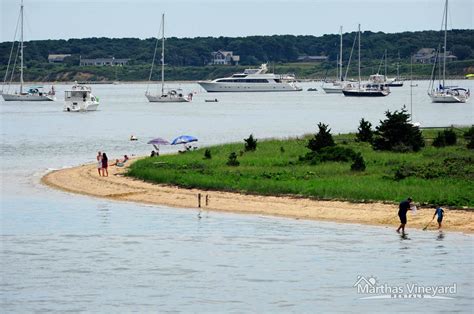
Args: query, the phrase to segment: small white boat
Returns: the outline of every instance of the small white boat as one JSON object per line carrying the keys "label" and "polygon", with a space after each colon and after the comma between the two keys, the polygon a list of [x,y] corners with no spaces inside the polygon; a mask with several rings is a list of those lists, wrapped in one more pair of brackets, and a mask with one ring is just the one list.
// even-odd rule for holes
{"label": "small white boat", "polygon": [[433,65],[432,76],[430,84],[428,91],[428,95],[431,99],[433,103],[465,103],[469,100],[470,96],[470,91],[467,89],[455,86],[446,86],[446,66],[447,42],[448,4],[448,0],[446,0],[445,4],[444,17],[444,43],[443,45],[444,51],[442,55],[443,57],[443,65],[442,76],[439,81],[437,86],[435,83],[435,79],[434,75],[436,72],[437,60],[440,54],[440,49],[438,49],[435,61]]}
{"label": "small white boat", "polygon": [[[188,102],[192,101],[193,94],[191,93],[185,95],[181,89],[165,89],[165,80],[164,76],[165,56],[165,45],[164,47],[165,42],[164,27],[165,23],[164,18],[164,14],[162,14],[162,18],[161,27],[162,33],[161,62],[161,91],[155,94],[150,93],[147,85],[147,90],[145,95],[149,102],[170,103],[177,103]],[[158,45],[155,46],[154,56],[149,76],[148,85],[150,84],[153,72],[155,58],[157,50]]]}
{"label": "small white boat", "polygon": [[338,57],[337,68],[336,67],[337,76],[336,80],[331,82],[333,84],[329,85],[325,85],[323,81],[322,89],[323,89],[325,93],[330,94],[341,94],[344,87],[345,82],[344,81],[345,76],[343,74],[343,62],[342,53],[343,55],[342,46],[343,43],[342,38],[342,26],[340,26],[340,49]]}
{"label": "small white boat", "polygon": [[99,103],[99,99],[91,93],[91,88],[85,85],[75,83],[70,90],[65,90],[65,102],[64,111],[69,112],[79,112],[94,111],[98,109]]}
{"label": "small white boat", "polygon": [[[20,10],[20,37],[19,44],[20,72],[20,85],[19,92],[11,93],[8,91],[9,85],[6,80],[10,73],[12,78],[14,74],[15,65],[18,55],[15,56],[13,65],[11,64],[12,58],[12,54],[10,54],[7,67],[4,84],[0,93],[5,101],[55,101],[55,94],[54,87],[51,87],[51,90],[47,93],[42,90],[43,86],[31,87],[25,92],[24,89],[24,43],[23,33],[24,15],[24,6],[22,0]],[[16,41],[13,41],[12,52]],[[4,89],[5,85],[7,86],[7,93]],[[8,72],[10,67],[12,68],[11,73]]]}

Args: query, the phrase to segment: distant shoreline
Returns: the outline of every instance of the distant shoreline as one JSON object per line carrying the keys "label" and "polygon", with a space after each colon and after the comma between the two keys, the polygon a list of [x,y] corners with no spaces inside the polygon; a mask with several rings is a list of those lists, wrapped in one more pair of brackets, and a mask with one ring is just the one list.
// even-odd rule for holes
{"label": "distant shoreline", "polygon": [[[148,204],[161,205],[198,210],[198,193],[202,196],[201,202],[202,210],[275,216],[299,219],[386,226],[394,231],[399,223],[397,215],[398,208],[397,204],[371,203],[354,203],[339,201],[324,201],[286,196],[264,196],[235,193],[189,189],[153,184],[123,176],[126,168],[109,167],[109,177],[100,177],[97,173],[96,164],[87,164],[76,167],[49,172],[41,179],[42,183],[53,188],[68,192],[120,201],[129,201]],[[444,230],[468,233],[474,233],[474,211],[454,210],[447,210]],[[433,213],[430,208],[420,208],[416,215],[409,215],[407,228],[421,230],[431,220]],[[436,226],[435,220],[430,226],[429,230],[434,230]],[[206,196],[210,197],[206,206]]]}

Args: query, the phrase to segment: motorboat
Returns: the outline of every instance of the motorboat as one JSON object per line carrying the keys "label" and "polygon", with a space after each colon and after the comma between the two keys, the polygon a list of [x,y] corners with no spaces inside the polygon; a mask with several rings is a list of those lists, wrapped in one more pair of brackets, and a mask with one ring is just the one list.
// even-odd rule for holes
{"label": "motorboat", "polygon": [[84,85],[75,83],[70,90],[65,90],[65,102],[64,111],[69,112],[79,112],[94,111],[98,109],[99,103],[99,99],[92,94],[89,86]]}
{"label": "motorboat", "polygon": [[[20,8],[20,35],[19,46],[17,50],[17,54],[19,51],[20,67],[20,83],[19,90],[12,93],[9,92],[10,84],[6,82],[8,76],[13,77],[16,63],[18,55],[14,56],[14,64],[12,65],[12,55],[10,52],[10,57],[8,61],[4,84],[0,93],[5,101],[55,101],[55,92],[53,86],[49,92],[44,92],[42,86],[30,87],[25,91],[24,88],[24,38],[23,34],[24,14],[24,6],[22,0]],[[11,51],[13,52],[16,43],[14,39]],[[9,69],[11,66],[11,73],[9,73]],[[7,86],[7,90],[5,91],[5,86]]]}
{"label": "motorboat", "polygon": [[161,26],[162,36],[161,40],[162,44],[161,51],[161,91],[155,94],[150,93],[148,88],[150,83],[153,72],[154,64],[158,46],[158,38],[155,48],[152,64],[150,71],[147,89],[145,95],[149,102],[169,103],[173,103],[190,102],[192,99],[193,93],[186,94],[180,89],[175,89],[165,88],[164,68],[165,64],[165,45],[164,25],[165,21],[164,18],[164,14],[162,14],[162,19]]}
{"label": "motorboat", "polygon": [[444,27],[444,42],[443,46],[444,50],[443,54],[443,64],[442,77],[440,77],[435,89],[435,79],[434,75],[438,61],[441,63],[439,59],[440,49],[438,49],[433,67],[431,80],[428,91],[428,94],[431,99],[433,103],[464,103],[468,101],[470,97],[470,90],[456,86],[446,86],[446,70],[447,38],[448,0],[446,0],[443,19]]}
{"label": "motorboat", "polygon": [[280,75],[272,73],[267,73],[267,64],[263,64],[257,69],[245,69],[243,73],[236,73],[229,77],[216,79],[212,81],[199,81],[198,84],[208,92],[279,92],[302,91],[302,88],[297,86],[295,76],[291,74],[286,74]]}

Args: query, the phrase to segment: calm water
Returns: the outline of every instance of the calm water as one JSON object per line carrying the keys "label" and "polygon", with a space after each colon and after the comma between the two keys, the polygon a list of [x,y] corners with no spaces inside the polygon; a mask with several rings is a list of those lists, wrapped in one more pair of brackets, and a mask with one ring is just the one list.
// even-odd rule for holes
{"label": "calm water", "polygon": [[[258,138],[295,136],[316,131],[317,122],[329,123],[334,133],[355,131],[362,116],[375,124],[384,117],[384,111],[399,109],[405,103],[410,111],[409,87],[394,89],[391,96],[381,99],[359,99],[313,92],[270,94],[205,94],[194,84],[182,84],[183,89],[198,91],[192,103],[173,105],[147,103],[143,94],[146,86],[141,84],[124,85],[92,85],[93,91],[101,100],[100,111],[81,114],[62,113],[62,101],[47,103],[1,103],[1,226],[2,246],[0,287],[3,312],[53,311],[87,311],[110,312],[150,311],[217,312],[263,312],[371,311],[384,309],[394,311],[452,311],[469,312],[474,304],[473,237],[457,233],[440,234],[409,229],[409,239],[401,239],[392,228],[376,227],[208,212],[199,220],[194,209],[179,209],[114,202],[59,192],[40,185],[39,178],[49,170],[93,161],[97,150],[106,151],[111,158],[126,154],[147,155],[152,148],[144,143],[157,136],[170,139],[182,134],[196,135],[201,146],[240,140],[252,133]],[[454,299],[364,300],[353,286],[359,276],[375,276],[378,282],[393,285],[416,283],[420,285],[458,285]],[[444,126],[452,124],[472,124],[474,120],[472,100],[467,104],[431,104],[426,94],[426,82],[418,82],[413,99],[413,118],[424,126]],[[205,98],[219,98],[219,103],[204,103]],[[303,83],[304,88],[319,87],[319,83]],[[139,138],[138,142],[127,141],[132,133]],[[58,85],[58,99],[66,86]]]}

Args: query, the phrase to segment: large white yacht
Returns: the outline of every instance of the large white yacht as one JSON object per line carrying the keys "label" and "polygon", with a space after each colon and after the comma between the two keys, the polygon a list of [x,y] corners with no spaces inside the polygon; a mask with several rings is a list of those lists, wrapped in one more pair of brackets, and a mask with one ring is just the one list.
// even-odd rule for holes
{"label": "large white yacht", "polygon": [[71,112],[77,112],[94,111],[98,109],[99,103],[99,99],[91,93],[91,88],[85,85],[75,83],[70,90],[65,91],[65,102],[64,111]]}
{"label": "large white yacht", "polygon": [[219,78],[212,81],[199,81],[198,83],[208,92],[275,92],[296,91],[300,91],[303,89],[296,85],[296,80],[294,75],[279,75],[271,73],[267,73],[267,65],[263,63],[259,69],[247,69],[242,73],[238,73],[226,78]]}

